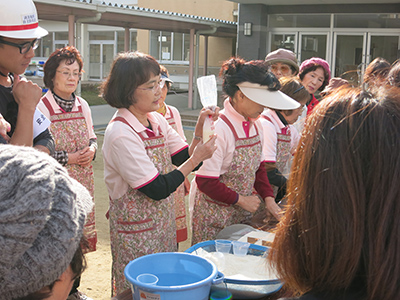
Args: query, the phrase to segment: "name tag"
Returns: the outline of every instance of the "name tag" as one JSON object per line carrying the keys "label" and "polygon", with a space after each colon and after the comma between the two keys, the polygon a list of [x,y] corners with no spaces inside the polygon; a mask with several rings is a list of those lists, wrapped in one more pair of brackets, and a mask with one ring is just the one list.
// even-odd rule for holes
{"label": "name tag", "polygon": [[51,122],[47,117],[36,108],[36,110],[34,114],[33,125],[33,138],[35,138],[41,133],[44,131],[50,126]]}

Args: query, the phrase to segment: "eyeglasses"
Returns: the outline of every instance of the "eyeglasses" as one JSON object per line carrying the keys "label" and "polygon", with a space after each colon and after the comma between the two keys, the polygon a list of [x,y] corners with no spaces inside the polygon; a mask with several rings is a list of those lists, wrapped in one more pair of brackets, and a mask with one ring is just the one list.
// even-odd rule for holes
{"label": "eyeglasses", "polygon": [[0,39],[0,43],[8,45],[19,48],[20,54],[25,54],[30,51],[31,47],[34,51],[38,47],[40,43],[40,39],[35,39],[31,42],[27,42],[20,44],[15,43]]}
{"label": "eyeglasses", "polygon": [[165,80],[160,80],[160,81],[153,86],[154,87],[143,88],[137,87],[137,89],[152,91],[154,93],[156,93],[158,88],[161,89],[163,88],[165,84]]}
{"label": "eyeglasses", "polygon": [[284,74],[289,72],[290,71],[290,67],[286,65],[276,66],[278,65],[271,65],[270,68],[271,71],[274,72],[275,72],[279,70]]}
{"label": "eyeglasses", "polygon": [[56,72],[61,73],[65,78],[69,78],[71,75],[74,79],[75,78],[81,79],[82,73],[80,72],[73,72],[71,73],[67,71],[61,71],[57,70]]}

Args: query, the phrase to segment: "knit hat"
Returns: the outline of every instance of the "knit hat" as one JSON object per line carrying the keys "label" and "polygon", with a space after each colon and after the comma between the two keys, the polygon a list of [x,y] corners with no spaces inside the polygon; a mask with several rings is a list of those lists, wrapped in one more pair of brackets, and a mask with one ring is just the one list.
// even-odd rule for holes
{"label": "knit hat", "polygon": [[327,80],[329,81],[331,77],[331,74],[330,67],[327,61],[321,58],[316,57],[312,57],[312,58],[306,60],[301,63],[299,73],[302,73],[302,71],[311,67],[315,65],[318,65],[324,68],[328,74],[328,78]]}
{"label": "knit hat", "polygon": [[91,211],[93,204],[90,194],[81,184],[69,177],[67,171],[51,157],[32,148],[7,145],[0,145],[0,152],[0,291],[1,299],[9,299],[23,297],[53,283],[66,270],[79,246],[87,213]]}
{"label": "knit hat", "polygon": [[269,53],[265,58],[265,61],[267,65],[271,65],[278,62],[287,64],[288,65],[293,67],[296,71],[294,75],[296,75],[299,71],[298,61],[297,60],[295,55],[292,51],[285,49],[281,48]]}

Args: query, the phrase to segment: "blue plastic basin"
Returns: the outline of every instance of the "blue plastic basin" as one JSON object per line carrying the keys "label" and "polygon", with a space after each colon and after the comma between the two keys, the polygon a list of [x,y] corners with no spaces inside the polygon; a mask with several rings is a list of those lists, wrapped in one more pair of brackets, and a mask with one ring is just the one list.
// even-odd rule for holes
{"label": "blue plastic basin", "polygon": [[[167,300],[182,300],[186,299],[199,300],[206,300],[209,296],[211,285],[221,283],[225,277],[220,273],[217,280],[218,271],[214,263],[204,258],[186,253],[168,252],[166,253],[159,253],[147,255],[136,259],[128,263],[124,271],[125,277],[131,285],[134,300],[148,299]],[[158,282],[154,285],[144,283],[136,280],[137,276],[144,273],[149,273],[158,277]]]}

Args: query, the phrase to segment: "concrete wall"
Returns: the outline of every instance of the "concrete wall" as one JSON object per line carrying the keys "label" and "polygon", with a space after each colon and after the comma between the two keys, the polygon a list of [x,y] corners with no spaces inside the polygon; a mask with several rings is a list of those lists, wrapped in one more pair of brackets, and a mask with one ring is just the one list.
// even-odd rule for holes
{"label": "concrete wall", "polygon": [[[239,5],[239,29],[237,47],[237,54],[243,58],[249,60],[260,59],[264,59],[266,55],[267,51],[266,47],[267,43],[266,38],[267,40],[267,9],[265,5],[259,4],[252,5]],[[244,27],[244,23],[252,23],[252,34],[249,36],[244,36],[243,31]]]}

